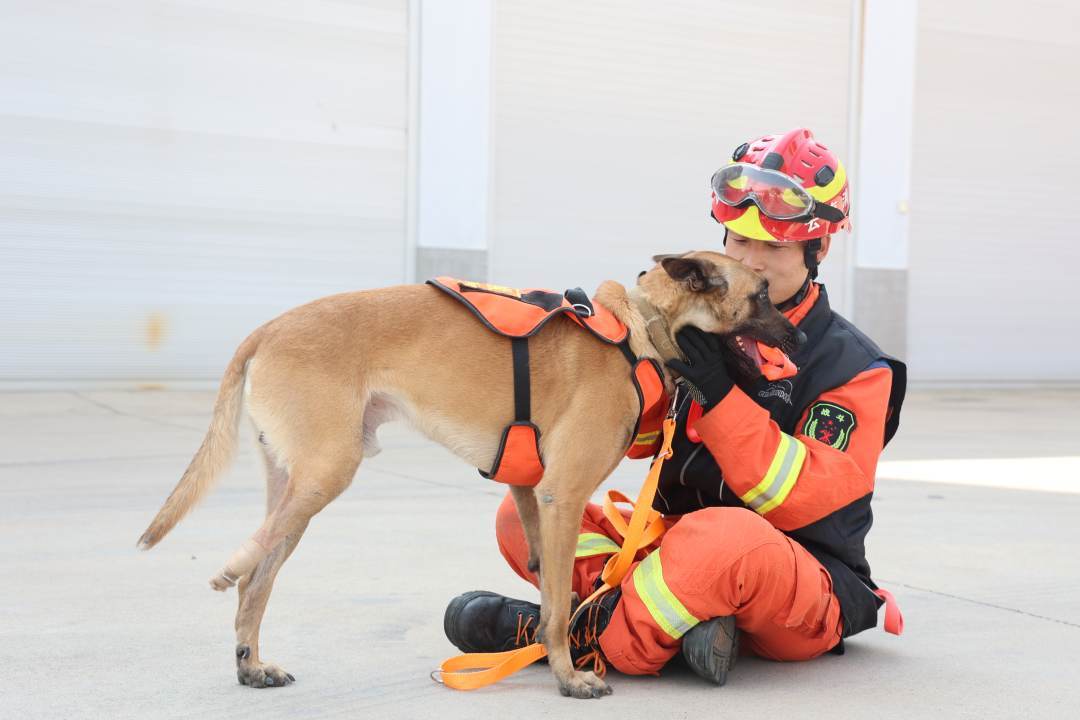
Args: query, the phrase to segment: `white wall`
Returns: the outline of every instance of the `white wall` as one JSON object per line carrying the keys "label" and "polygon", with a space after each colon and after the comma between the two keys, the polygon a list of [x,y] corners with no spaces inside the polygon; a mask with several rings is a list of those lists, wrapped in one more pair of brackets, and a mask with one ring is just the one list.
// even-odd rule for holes
{"label": "white wall", "polygon": [[[919,3],[916,35],[906,253],[889,233],[905,220],[892,215],[881,232],[873,184],[900,195],[902,174],[852,154],[857,103],[859,2],[704,2],[469,0],[461,5],[422,0],[313,1],[107,0],[93,3],[0,0],[0,332],[0,381],[215,378],[242,335],[280,310],[329,292],[401,282],[412,274],[406,225],[419,221],[418,246],[461,252],[466,268],[488,267],[488,279],[510,285],[593,288],[608,276],[629,283],[654,253],[719,246],[722,230],[708,218],[708,179],[736,145],[753,135],[807,125],[845,160],[853,183],[861,264],[871,268],[908,266],[907,346],[913,379],[943,382],[1080,381],[1080,349],[1071,274],[1080,256],[1067,200],[1080,155],[1071,121],[1080,111],[1080,91],[1073,79],[1080,50],[1080,6],[1064,1]],[[844,259],[854,260],[849,237],[840,237],[822,274],[838,307],[850,298]],[[409,4],[436,30],[424,55],[409,44]],[[863,142],[888,147],[887,122],[864,118]],[[409,90],[418,94],[425,138],[409,135]],[[419,170],[409,177],[410,143],[419,148]],[[418,209],[409,207],[408,184],[418,186]]]}

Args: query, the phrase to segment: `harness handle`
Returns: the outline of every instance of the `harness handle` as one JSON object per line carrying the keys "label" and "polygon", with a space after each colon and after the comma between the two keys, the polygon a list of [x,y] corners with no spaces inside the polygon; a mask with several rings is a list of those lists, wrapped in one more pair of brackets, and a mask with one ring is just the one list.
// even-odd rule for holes
{"label": "harness handle", "polygon": [[595,315],[595,309],[591,300],[583,289],[578,287],[565,290],[564,296],[570,303],[575,313],[579,316],[585,318],[591,317]]}

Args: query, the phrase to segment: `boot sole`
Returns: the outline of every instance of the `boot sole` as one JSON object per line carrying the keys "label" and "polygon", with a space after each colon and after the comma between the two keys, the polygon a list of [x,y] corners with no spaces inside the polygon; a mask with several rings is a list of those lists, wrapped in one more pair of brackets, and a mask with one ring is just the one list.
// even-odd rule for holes
{"label": "boot sole", "polygon": [[719,686],[725,683],[729,672],[734,668],[738,656],[739,640],[739,633],[732,616],[717,618],[695,626],[683,639],[682,653],[687,665],[699,676]]}

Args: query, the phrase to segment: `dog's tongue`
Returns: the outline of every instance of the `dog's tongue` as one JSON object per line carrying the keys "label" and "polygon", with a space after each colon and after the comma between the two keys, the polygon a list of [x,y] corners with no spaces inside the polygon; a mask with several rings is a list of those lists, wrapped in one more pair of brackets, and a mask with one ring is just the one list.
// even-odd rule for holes
{"label": "dog's tongue", "polygon": [[798,369],[791,359],[782,350],[767,345],[758,341],[751,343],[746,342],[743,338],[737,337],[739,345],[754,362],[758,364],[760,372],[771,382],[797,375]]}

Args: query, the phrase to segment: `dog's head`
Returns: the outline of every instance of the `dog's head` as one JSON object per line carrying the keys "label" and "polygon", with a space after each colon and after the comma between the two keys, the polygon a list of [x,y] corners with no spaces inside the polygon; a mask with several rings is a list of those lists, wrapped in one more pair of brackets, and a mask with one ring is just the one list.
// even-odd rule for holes
{"label": "dog's head", "polygon": [[754,341],[759,341],[790,354],[805,340],[805,335],[777,310],[769,299],[767,282],[759,275],[738,262],[720,253],[705,251],[696,251],[678,255],[660,255],[653,258],[657,265],[639,277],[638,284],[648,301],[664,316],[673,337],[683,327],[692,325],[704,331],[724,335],[729,363],[748,381],[760,376],[759,360]]}

